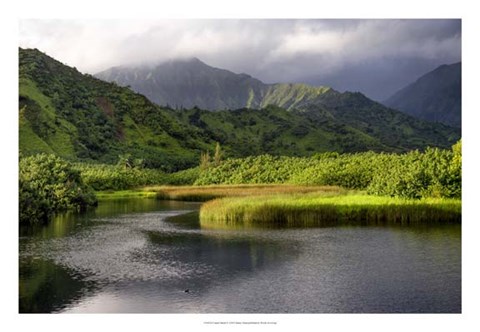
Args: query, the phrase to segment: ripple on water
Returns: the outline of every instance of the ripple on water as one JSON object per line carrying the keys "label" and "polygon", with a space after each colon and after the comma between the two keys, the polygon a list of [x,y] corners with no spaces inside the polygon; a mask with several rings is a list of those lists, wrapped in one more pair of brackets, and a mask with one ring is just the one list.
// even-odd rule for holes
{"label": "ripple on water", "polygon": [[138,281],[161,280],[176,278],[187,278],[191,275],[207,271],[208,267],[203,264],[184,263],[161,258],[167,258],[169,252],[166,248],[152,247],[149,243],[146,232],[199,232],[190,230],[179,230],[165,221],[166,218],[181,213],[182,211],[161,212],[133,214],[112,218],[95,219],[97,225],[80,231],[67,237],[37,241],[29,243],[23,252],[25,256],[34,253],[57,264],[75,271],[84,276],[86,281],[95,281],[105,283],[125,281]]}

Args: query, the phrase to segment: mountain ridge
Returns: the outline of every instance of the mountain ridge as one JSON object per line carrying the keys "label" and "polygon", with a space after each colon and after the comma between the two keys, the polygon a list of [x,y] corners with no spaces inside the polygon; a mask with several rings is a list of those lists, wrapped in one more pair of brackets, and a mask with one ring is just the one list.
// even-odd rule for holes
{"label": "mountain ridge", "polygon": [[449,65],[442,65],[423,75],[413,82],[401,89],[384,101],[385,105],[399,110],[413,116],[429,121],[438,122],[457,127],[461,127],[461,62],[457,62]]}
{"label": "mountain ridge", "polygon": [[190,59],[171,60],[152,66],[129,66],[113,67],[94,75],[96,77],[109,82],[114,82],[122,86],[129,86],[135,91],[143,94],[156,103],[163,106],[172,106],[177,109],[197,107],[215,111],[228,109],[251,108],[263,108],[271,103],[281,107],[290,108],[289,103],[282,103],[282,99],[289,95],[288,102],[292,103],[292,96],[299,98],[295,104],[302,103],[302,99],[311,100],[332,88],[322,86],[316,87],[298,83],[283,83],[267,84],[245,73],[236,74],[228,70],[210,66],[195,57]]}

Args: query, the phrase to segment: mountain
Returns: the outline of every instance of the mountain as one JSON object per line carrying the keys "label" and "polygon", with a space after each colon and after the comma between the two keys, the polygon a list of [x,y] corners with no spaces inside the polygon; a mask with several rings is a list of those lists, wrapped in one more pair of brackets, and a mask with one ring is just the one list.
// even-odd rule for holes
{"label": "mountain", "polygon": [[457,127],[461,127],[461,62],[449,65],[443,65],[424,75],[414,82],[399,91],[386,100],[384,104],[416,117],[429,121],[438,122]]}
{"label": "mountain", "polygon": [[42,152],[53,153],[69,160],[96,161],[106,163],[117,163],[121,154],[130,154],[135,158],[144,159],[148,167],[159,167],[169,171],[187,167],[197,164],[199,154],[215,143],[205,137],[195,127],[183,124],[170,115],[168,111],[150,102],[147,98],[128,89],[97,79],[90,75],[83,75],[74,68],[66,66],[36,49],[19,49],[19,145],[21,154],[30,154]]}
{"label": "mountain", "polygon": [[122,86],[130,86],[133,90],[143,94],[157,104],[177,108],[191,108],[195,106],[206,109],[234,109],[244,107],[252,94],[257,95],[265,88],[263,83],[245,74],[235,74],[226,70],[210,67],[196,58],[182,60],[168,61],[154,67],[149,66],[131,67],[115,67],[94,75],[106,81],[115,82]]}
{"label": "mountain", "polygon": [[53,153],[72,161],[116,163],[121,155],[129,154],[134,158],[144,159],[146,166],[172,171],[198,165],[201,152],[214,149],[216,142],[220,142],[227,158],[269,153],[275,155],[306,156],[325,151],[353,152],[370,150],[392,152],[402,152],[414,149],[423,149],[428,146],[449,147],[460,138],[460,130],[444,125],[422,121],[386,107],[367,98],[359,93],[341,93],[329,88],[315,88],[304,85],[279,84],[266,92],[261,103],[279,104],[283,107],[270,105],[259,109],[247,108],[213,112],[197,108],[177,110],[156,104],[129,88],[106,82],[67,66],[35,49],[19,49],[19,141],[20,153],[24,155],[42,152]]}
{"label": "mountain", "polygon": [[266,84],[246,74],[236,74],[227,70],[211,67],[196,58],[191,59],[173,60],[153,66],[123,67],[114,67],[95,75],[96,77],[109,82],[114,82],[122,86],[129,86],[135,91],[144,95],[152,101],[160,105],[176,108],[189,108],[196,107],[209,110],[220,110],[245,108],[262,108],[270,104],[288,108],[314,99],[330,89],[326,87],[313,87],[302,84]]}
{"label": "mountain", "polygon": [[299,108],[287,109],[272,105],[259,110],[245,108],[236,110],[213,112],[196,108],[188,110],[172,111],[172,115],[182,122],[191,124],[203,131],[204,135],[210,137],[228,147],[232,147],[237,155],[244,156],[266,153],[278,155],[290,155],[303,156],[325,151],[356,152],[367,150],[393,152],[403,152],[415,149],[423,149],[428,146],[449,147],[460,138],[459,130],[445,125],[422,121],[384,106],[369,99],[360,93],[340,93],[330,89],[316,104],[306,104]]}

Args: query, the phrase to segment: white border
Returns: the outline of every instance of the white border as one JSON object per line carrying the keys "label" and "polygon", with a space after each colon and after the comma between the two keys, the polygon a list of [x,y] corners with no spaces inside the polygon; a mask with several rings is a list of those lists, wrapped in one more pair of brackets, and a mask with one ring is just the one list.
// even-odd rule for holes
{"label": "white border", "polygon": [[[196,1],[179,0],[171,2],[141,0],[131,1],[112,1],[86,0],[77,2],[54,0],[24,0],[3,5],[1,17],[2,47],[0,64],[2,100],[2,120],[0,129],[3,155],[2,162],[2,184],[6,184],[1,192],[2,205],[7,212],[2,221],[7,230],[3,235],[2,248],[3,267],[1,277],[2,292],[1,303],[2,324],[7,330],[24,331],[84,331],[85,329],[130,331],[145,328],[160,330],[171,328],[192,328],[196,330],[220,330],[246,328],[250,330],[296,329],[322,331],[336,330],[377,331],[404,331],[408,329],[415,331],[469,331],[480,325],[478,317],[479,276],[477,258],[479,238],[478,221],[472,211],[476,204],[476,190],[479,186],[477,172],[478,115],[480,111],[477,100],[478,64],[480,60],[478,49],[479,16],[473,1],[417,1],[406,0],[395,2],[374,0],[350,1],[260,1],[244,0],[235,2],[210,0]],[[18,22],[19,18],[462,18],[463,42],[463,148],[464,152],[463,199],[464,212],[463,223],[463,313],[456,315],[374,315],[322,314],[306,315],[300,314],[278,315],[142,315],[18,315],[18,278],[17,181],[18,121],[16,115],[18,92]],[[276,321],[277,325],[254,326],[250,325],[206,325],[202,323],[207,320],[230,321],[256,320]]]}

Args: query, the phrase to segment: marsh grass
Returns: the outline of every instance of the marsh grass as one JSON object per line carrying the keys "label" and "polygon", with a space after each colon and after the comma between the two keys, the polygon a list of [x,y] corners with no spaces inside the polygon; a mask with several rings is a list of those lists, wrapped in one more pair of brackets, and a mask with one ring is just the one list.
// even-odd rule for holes
{"label": "marsh grass", "polygon": [[269,195],[302,194],[313,193],[335,195],[343,194],[347,192],[346,190],[335,186],[313,186],[291,185],[213,185],[211,186],[154,186],[142,188],[142,191],[151,192],[155,192],[158,199],[172,200],[193,201],[203,202],[218,198],[233,197],[247,197]]}
{"label": "marsh grass", "polygon": [[250,226],[276,226],[299,227],[346,225],[383,225],[387,224],[408,225],[416,225],[438,223],[461,223],[461,201],[452,199],[431,199],[413,200],[357,194],[345,194],[332,196],[327,193],[310,193],[302,195],[298,194],[270,196],[240,197],[233,197],[218,199],[205,203],[200,209],[200,222],[203,227]]}
{"label": "marsh grass", "polygon": [[96,192],[96,197],[100,200],[105,200],[123,198],[137,197],[152,198],[156,198],[157,196],[158,195],[154,192],[141,190],[123,190],[119,191],[100,191]]}

